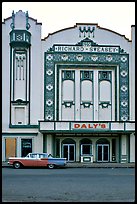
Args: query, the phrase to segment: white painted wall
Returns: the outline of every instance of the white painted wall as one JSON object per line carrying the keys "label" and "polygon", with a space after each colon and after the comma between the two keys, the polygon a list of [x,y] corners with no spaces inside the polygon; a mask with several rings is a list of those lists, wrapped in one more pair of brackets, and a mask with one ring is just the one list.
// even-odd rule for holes
{"label": "white painted wall", "polygon": [[43,119],[44,109],[43,111],[44,103],[43,96],[44,98],[44,82],[42,62],[44,60],[41,48],[41,25],[35,23],[35,21],[31,20],[30,21],[31,27],[29,31],[30,32],[31,32],[31,72],[31,92],[30,99],[31,103],[30,112],[30,123],[33,124],[38,124],[38,120],[41,119]]}
{"label": "white painted wall", "polygon": [[[35,20],[31,18],[29,18],[30,29],[28,30],[31,34],[31,73],[30,71],[31,76],[30,87],[31,87],[30,92],[30,124],[33,125],[38,125],[38,120],[43,119],[44,109],[44,99],[43,101],[44,95],[44,86],[43,67],[42,62],[44,58],[43,57],[41,43],[41,24],[39,23]],[[12,29],[11,30],[10,24],[12,23],[12,19],[11,17],[6,19],[5,20],[2,25],[2,128],[3,132],[10,131],[9,127],[10,109],[10,44],[9,46],[10,41],[10,37],[9,33],[10,33]],[[24,30],[26,30],[26,17],[24,12],[20,11],[16,13],[15,14],[15,29]],[[18,131],[15,128],[14,131]],[[24,129],[23,131],[29,131]]]}
{"label": "white painted wall", "polygon": [[10,104],[10,59],[10,50],[9,46],[10,40],[9,32],[11,31],[10,24],[11,24],[11,20],[9,19],[6,23],[5,25],[3,22],[2,27],[2,131],[6,131],[8,130],[9,120],[9,114],[10,108],[9,110]]}
{"label": "white painted wall", "polygon": [[121,155],[126,155],[127,153],[127,148],[126,137],[128,136],[124,135],[121,135]]}
{"label": "white painted wall", "polygon": [[130,162],[135,162],[135,134],[131,134],[130,137]]}
{"label": "white painted wall", "polygon": [[126,51],[130,53],[131,49],[130,45],[131,43],[128,39],[121,35],[117,33],[107,29],[99,27],[96,23],[96,25],[90,24],[90,25],[77,24],[73,27],[71,27],[54,33],[49,35],[48,37],[42,40],[43,47],[43,51],[46,51],[55,44],[76,44],[82,40],[86,37],[88,37],[88,34],[84,37],[83,33],[80,38],[79,35],[79,27],[82,26],[90,26],[92,31],[92,27],[95,27],[94,36],[94,38],[92,34],[90,35],[90,39],[94,41],[96,43],[102,45],[119,45]]}
{"label": "white painted wall", "polygon": [[47,152],[48,154],[52,154],[53,156],[53,135],[47,135]]}

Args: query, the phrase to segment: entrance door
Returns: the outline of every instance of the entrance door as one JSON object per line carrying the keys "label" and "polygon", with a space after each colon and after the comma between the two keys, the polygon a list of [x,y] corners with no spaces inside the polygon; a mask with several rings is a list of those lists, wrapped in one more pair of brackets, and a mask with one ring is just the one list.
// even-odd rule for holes
{"label": "entrance door", "polygon": [[73,144],[63,144],[63,157],[68,159],[66,160],[72,162],[75,161],[75,145]]}
{"label": "entrance door", "polygon": [[109,160],[109,144],[97,144],[97,161],[100,162],[108,162]]}

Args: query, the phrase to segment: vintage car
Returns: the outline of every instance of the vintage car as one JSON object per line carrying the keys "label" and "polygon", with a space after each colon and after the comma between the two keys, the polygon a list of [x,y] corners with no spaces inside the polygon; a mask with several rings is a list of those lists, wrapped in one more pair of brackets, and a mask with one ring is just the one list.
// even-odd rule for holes
{"label": "vintage car", "polygon": [[18,169],[22,167],[46,167],[50,169],[52,169],[58,167],[65,167],[66,163],[66,158],[54,158],[51,154],[45,153],[30,153],[25,157],[9,157],[8,160],[8,164],[12,166],[16,169]]}

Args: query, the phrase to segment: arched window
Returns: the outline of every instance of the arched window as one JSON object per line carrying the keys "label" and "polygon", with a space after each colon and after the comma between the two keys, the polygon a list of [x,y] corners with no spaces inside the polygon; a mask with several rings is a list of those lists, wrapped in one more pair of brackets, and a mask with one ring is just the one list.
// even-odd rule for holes
{"label": "arched window", "polygon": [[109,141],[105,138],[101,138],[97,140],[96,143],[97,144],[109,144]]}
{"label": "arched window", "polygon": [[81,146],[80,150],[80,152],[81,150],[80,155],[92,155],[92,141],[89,139],[85,138],[81,140],[80,143],[80,148]]}
{"label": "arched window", "polygon": [[62,143],[65,144],[75,144],[75,141],[74,140],[70,138],[67,138],[63,140]]}

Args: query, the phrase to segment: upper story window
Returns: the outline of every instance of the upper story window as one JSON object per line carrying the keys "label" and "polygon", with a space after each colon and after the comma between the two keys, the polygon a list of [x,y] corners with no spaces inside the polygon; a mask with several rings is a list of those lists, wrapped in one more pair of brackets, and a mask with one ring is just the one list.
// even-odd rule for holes
{"label": "upper story window", "polygon": [[16,80],[25,80],[25,72],[26,68],[25,70],[26,64],[26,54],[24,53],[16,53],[15,55],[15,59],[16,73]]}

